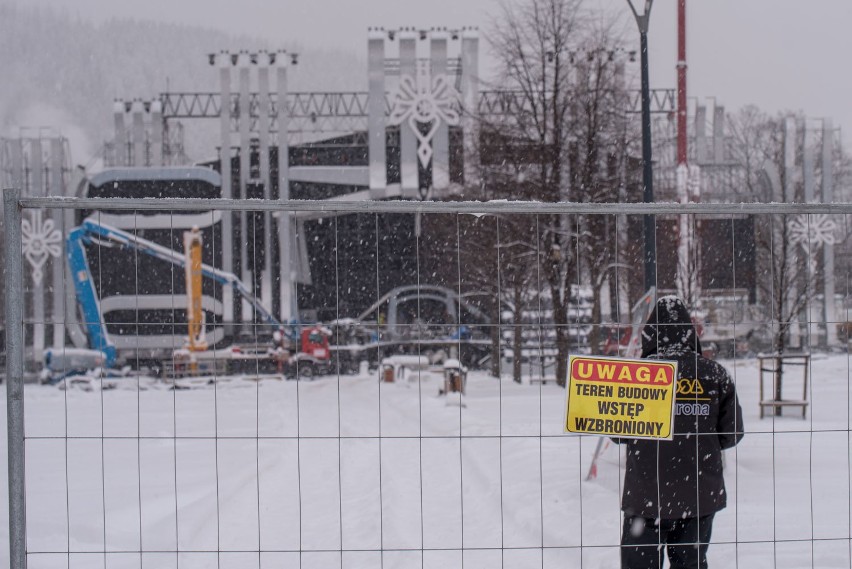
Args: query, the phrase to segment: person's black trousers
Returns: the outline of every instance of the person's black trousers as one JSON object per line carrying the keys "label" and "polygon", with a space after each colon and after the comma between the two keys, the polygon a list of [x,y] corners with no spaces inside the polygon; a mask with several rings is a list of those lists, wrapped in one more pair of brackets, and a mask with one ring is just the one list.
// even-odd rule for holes
{"label": "person's black trousers", "polygon": [[706,555],[711,534],[713,515],[703,517],[669,520],[657,520],[634,516],[625,516],[621,544],[621,569],[661,569],[663,565],[663,549],[667,552],[671,569],[707,569]]}

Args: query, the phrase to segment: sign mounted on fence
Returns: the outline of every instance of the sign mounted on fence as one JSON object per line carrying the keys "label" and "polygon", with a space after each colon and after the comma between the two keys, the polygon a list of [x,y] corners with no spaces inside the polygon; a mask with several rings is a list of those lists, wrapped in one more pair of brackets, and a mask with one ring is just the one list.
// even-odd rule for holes
{"label": "sign mounted on fence", "polygon": [[565,432],[583,433],[633,438],[672,439],[672,432],[677,366],[677,362],[579,356],[569,356],[569,378],[566,402]]}

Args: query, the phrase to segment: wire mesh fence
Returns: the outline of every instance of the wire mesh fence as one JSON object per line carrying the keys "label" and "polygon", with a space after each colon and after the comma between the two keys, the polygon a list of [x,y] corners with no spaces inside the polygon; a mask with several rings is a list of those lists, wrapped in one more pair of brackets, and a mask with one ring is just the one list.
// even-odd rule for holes
{"label": "wire mesh fence", "polygon": [[[567,354],[636,356],[643,286],[642,216],[656,216],[658,296],[678,293],[692,308],[706,356],[720,361],[732,376],[742,409],[746,437],[724,455],[727,507],[716,514],[709,557],[715,567],[852,567],[852,395],[850,391],[848,225],[852,208],[844,204],[587,204],[400,202],[288,202],[201,200],[24,199],[5,193],[7,398],[11,566],[36,568],[355,567],[614,567],[620,563],[625,450],[603,438],[564,432]],[[32,212],[43,210],[61,236],[61,256],[44,253],[42,281],[35,281],[27,247],[38,234]],[[291,267],[282,269],[282,238],[263,230],[281,214],[295,219]],[[234,251],[222,251],[221,218],[244,214],[248,222],[235,224]],[[201,255],[194,266],[184,234],[199,226]],[[234,255],[233,276],[221,270],[225,255]]]}

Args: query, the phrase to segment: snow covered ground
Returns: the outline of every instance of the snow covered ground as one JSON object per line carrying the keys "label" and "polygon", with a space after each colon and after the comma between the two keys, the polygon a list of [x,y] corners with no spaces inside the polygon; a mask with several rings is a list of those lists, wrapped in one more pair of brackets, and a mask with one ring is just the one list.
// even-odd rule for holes
{"label": "snow covered ground", "polygon": [[[152,380],[130,380],[107,392],[31,385],[26,388],[28,543],[30,569],[61,567],[245,568],[258,566],[284,568],[479,567],[617,567],[620,520],[621,454],[612,445],[603,456],[597,480],[584,481],[598,438],[561,434],[565,390],[551,384],[519,385],[472,373],[464,407],[448,406],[438,394],[441,376],[425,373],[412,381],[381,385],[374,377],[323,377],[311,382],[232,379],[176,392]],[[850,556],[850,464],[850,358],[837,355],[814,357],[811,406],[804,421],[797,410],[786,409],[783,417],[759,419],[756,360],[725,362],[736,380],[748,430],[744,441],[725,456],[730,506],[717,516],[709,559],[712,567],[850,568]],[[8,526],[0,525],[0,564],[8,565]],[[797,370],[787,380],[791,390],[801,389]],[[2,453],[5,458],[5,406],[2,402]],[[0,469],[5,513],[6,468]]]}

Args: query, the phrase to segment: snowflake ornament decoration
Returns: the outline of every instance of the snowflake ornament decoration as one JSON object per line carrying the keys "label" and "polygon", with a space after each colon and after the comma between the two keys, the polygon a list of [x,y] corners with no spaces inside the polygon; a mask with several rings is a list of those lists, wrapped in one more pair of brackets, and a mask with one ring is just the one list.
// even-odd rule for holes
{"label": "snowflake ornament decoration", "polygon": [[798,244],[805,248],[809,246],[816,248],[826,245],[834,245],[837,241],[836,233],[837,229],[837,224],[829,218],[828,214],[814,214],[810,215],[800,215],[792,219],[788,225],[791,235],[791,242]]}
{"label": "snowflake ornament decoration", "polygon": [[815,274],[817,267],[817,257],[816,252],[825,245],[833,245],[837,243],[837,224],[826,214],[815,214],[809,215],[802,214],[792,219],[787,225],[790,232],[790,241],[795,245],[800,245],[808,256],[808,267],[811,274]]}
{"label": "snowflake ornament decoration", "polygon": [[[432,77],[429,61],[417,61],[416,76],[406,75],[401,77],[389,118],[389,125],[399,125],[406,120],[418,140],[418,157],[422,166],[427,167],[433,153],[430,144],[442,120],[451,127],[459,124],[459,113],[456,107],[461,96],[442,73]],[[426,133],[421,132],[421,125],[428,125]]]}
{"label": "snowflake ornament decoration", "polygon": [[55,228],[55,222],[51,219],[43,220],[42,210],[30,210],[30,219],[22,219],[21,225],[22,251],[32,268],[32,277],[35,284],[40,284],[43,277],[43,267],[49,256],[57,257],[61,256],[61,246],[62,236],[60,231]]}

